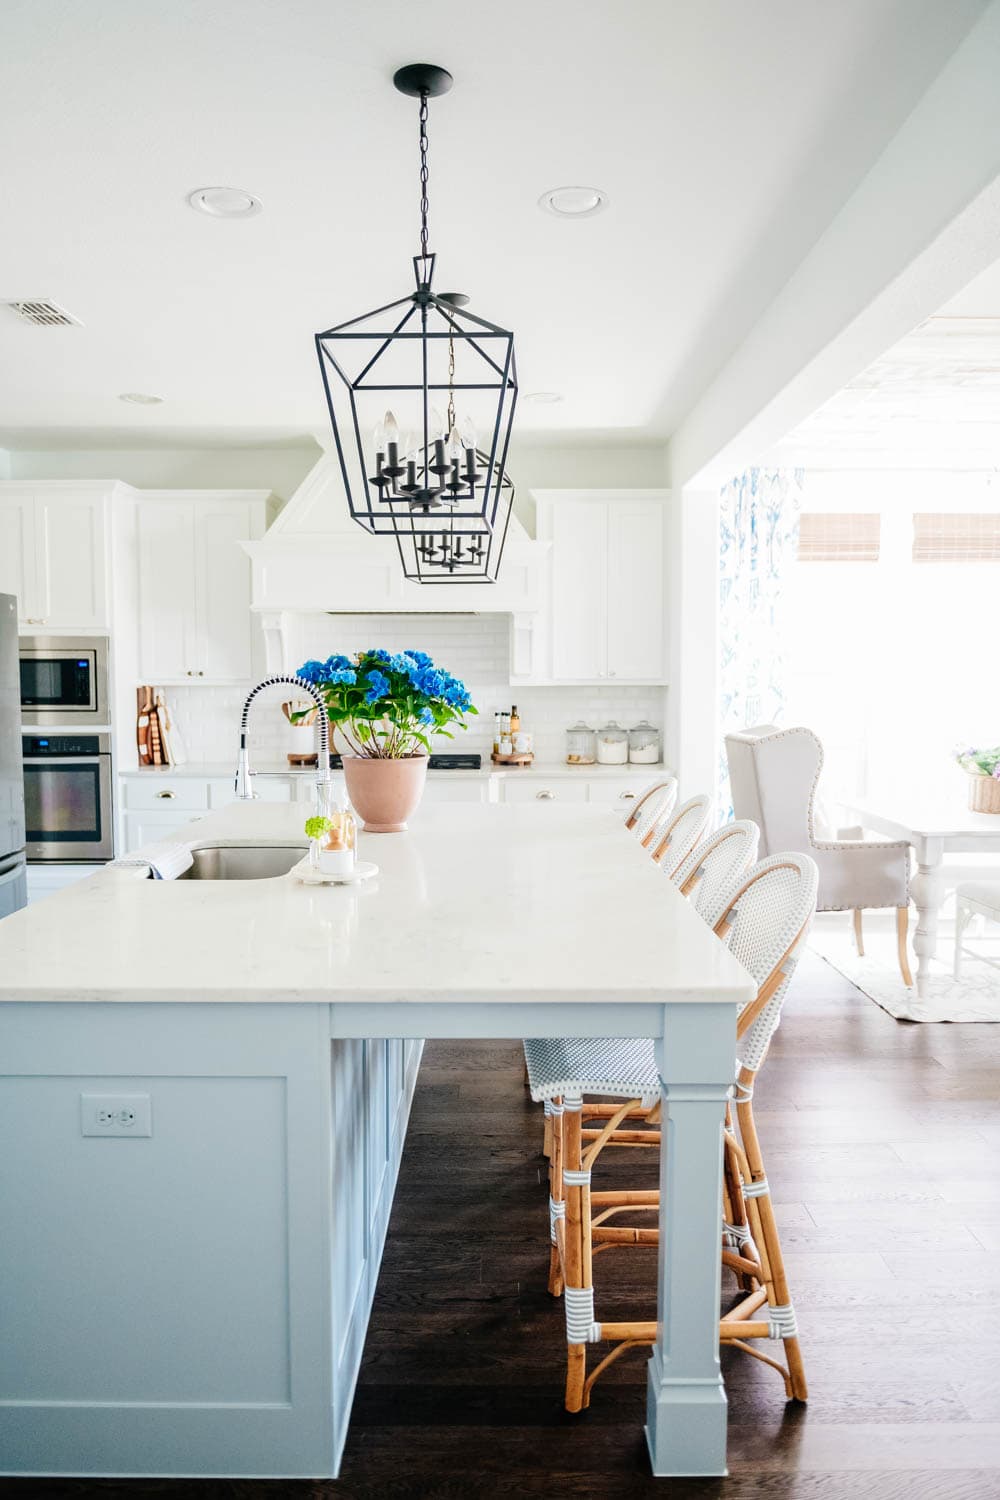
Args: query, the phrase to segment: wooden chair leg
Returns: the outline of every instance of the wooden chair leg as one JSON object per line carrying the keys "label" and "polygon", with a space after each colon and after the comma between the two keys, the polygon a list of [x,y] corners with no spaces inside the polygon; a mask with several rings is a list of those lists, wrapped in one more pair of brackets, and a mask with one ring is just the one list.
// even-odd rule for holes
{"label": "wooden chair leg", "polygon": [[897,947],[900,971],[904,984],[908,987],[912,987],[914,982],[909,965],[907,947],[908,921],[908,907],[901,906],[896,908]]}
{"label": "wooden chair leg", "polygon": [[864,957],[864,951],[863,933],[862,922],[862,910],[858,908],[853,910],[853,925],[854,935],[857,953],[859,957]]}

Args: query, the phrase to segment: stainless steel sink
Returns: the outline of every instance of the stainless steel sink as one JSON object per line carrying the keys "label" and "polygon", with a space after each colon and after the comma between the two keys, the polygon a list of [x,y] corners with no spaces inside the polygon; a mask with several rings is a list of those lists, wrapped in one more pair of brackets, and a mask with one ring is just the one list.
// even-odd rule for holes
{"label": "stainless steel sink", "polygon": [[257,880],[279,877],[285,874],[305,856],[308,845],[258,846],[234,846],[202,847],[192,849],[193,865],[177,878],[184,880]]}

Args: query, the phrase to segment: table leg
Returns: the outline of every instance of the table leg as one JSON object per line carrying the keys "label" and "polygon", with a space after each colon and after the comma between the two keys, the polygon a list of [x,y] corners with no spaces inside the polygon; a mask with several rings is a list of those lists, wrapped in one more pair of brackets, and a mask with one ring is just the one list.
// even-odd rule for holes
{"label": "table leg", "polygon": [[918,871],[911,883],[911,894],[917,908],[918,918],[913,940],[913,947],[918,959],[916,983],[918,1001],[929,997],[932,960],[937,956],[938,919],[942,890],[943,841],[939,839],[925,839],[917,847]]}
{"label": "table leg", "polygon": [[658,1044],[658,1063],[662,1082],[663,1132],[660,1173],[659,1334],[648,1369],[646,1432],[653,1472],[657,1476],[725,1475],[727,1410],[719,1363],[720,1241],[722,1166],[722,1130],[727,1092],[733,1077],[736,1011],[733,1005],[682,1004],[665,1008],[664,1037]]}

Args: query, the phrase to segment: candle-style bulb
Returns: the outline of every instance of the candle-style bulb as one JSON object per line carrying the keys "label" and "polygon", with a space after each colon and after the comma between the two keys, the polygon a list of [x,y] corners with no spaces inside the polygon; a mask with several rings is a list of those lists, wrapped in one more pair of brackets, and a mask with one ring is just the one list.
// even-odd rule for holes
{"label": "candle-style bulb", "polygon": [[453,426],[448,439],[449,445],[449,455],[452,461],[459,461],[462,455],[462,441],[457,427]]}
{"label": "candle-style bulb", "polygon": [[447,426],[445,418],[437,407],[432,407],[429,413],[428,420],[428,430],[429,438],[433,440],[444,440],[447,436]]}
{"label": "candle-style bulb", "polygon": [[374,431],[374,444],[376,452],[379,456],[384,455],[386,446],[386,431],[384,422],[381,419],[376,425]]}
{"label": "candle-style bulb", "polygon": [[464,446],[467,449],[475,450],[477,441],[476,429],[471,419],[467,416],[463,418],[461,425],[461,439]]}
{"label": "candle-style bulb", "polygon": [[385,440],[389,443],[399,443],[399,426],[392,410],[387,410],[384,416],[382,425],[384,429]]}

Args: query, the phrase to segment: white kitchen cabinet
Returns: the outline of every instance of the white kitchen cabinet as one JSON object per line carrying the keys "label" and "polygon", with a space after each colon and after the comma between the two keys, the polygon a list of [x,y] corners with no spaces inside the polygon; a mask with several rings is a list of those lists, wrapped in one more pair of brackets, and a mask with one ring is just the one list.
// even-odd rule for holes
{"label": "white kitchen cabinet", "polygon": [[142,680],[159,685],[174,683],[222,683],[246,680],[254,675],[256,624],[250,610],[250,563],[240,544],[260,536],[265,526],[265,492],[232,494],[177,492],[170,494],[145,492],[137,505],[137,541],[139,588],[139,669]]}
{"label": "white kitchen cabinet", "polygon": [[108,579],[109,507],[113,487],[106,485],[78,485],[55,482],[31,486],[0,484],[0,591],[18,595],[20,624],[25,627],[39,627],[52,631],[108,628],[110,621]]}
{"label": "white kitchen cabinet", "polygon": [[524,781],[517,781],[511,775],[503,779],[503,800],[508,803],[546,802],[583,803],[587,802],[587,784],[582,781],[574,781],[567,778],[559,777],[543,780],[526,771]]}
{"label": "white kitchen cabinet", "polygon": [[178,808],[167,803],[164,810],[149,811],[139,810],[125,811],[122,820],[121,852],[127,853],[171,835],[189,823],[207,815],[207,810],[195,811]]}
{"label": "white kitchen cabinet", "polygon": [[661,683],[666,680],[667,663],[665,577],[665,491],[535,491],[538,537],[549,544],[548,592],[541,619],[537,622],[538,642],[529,681],[564,683],[586,682]]}

